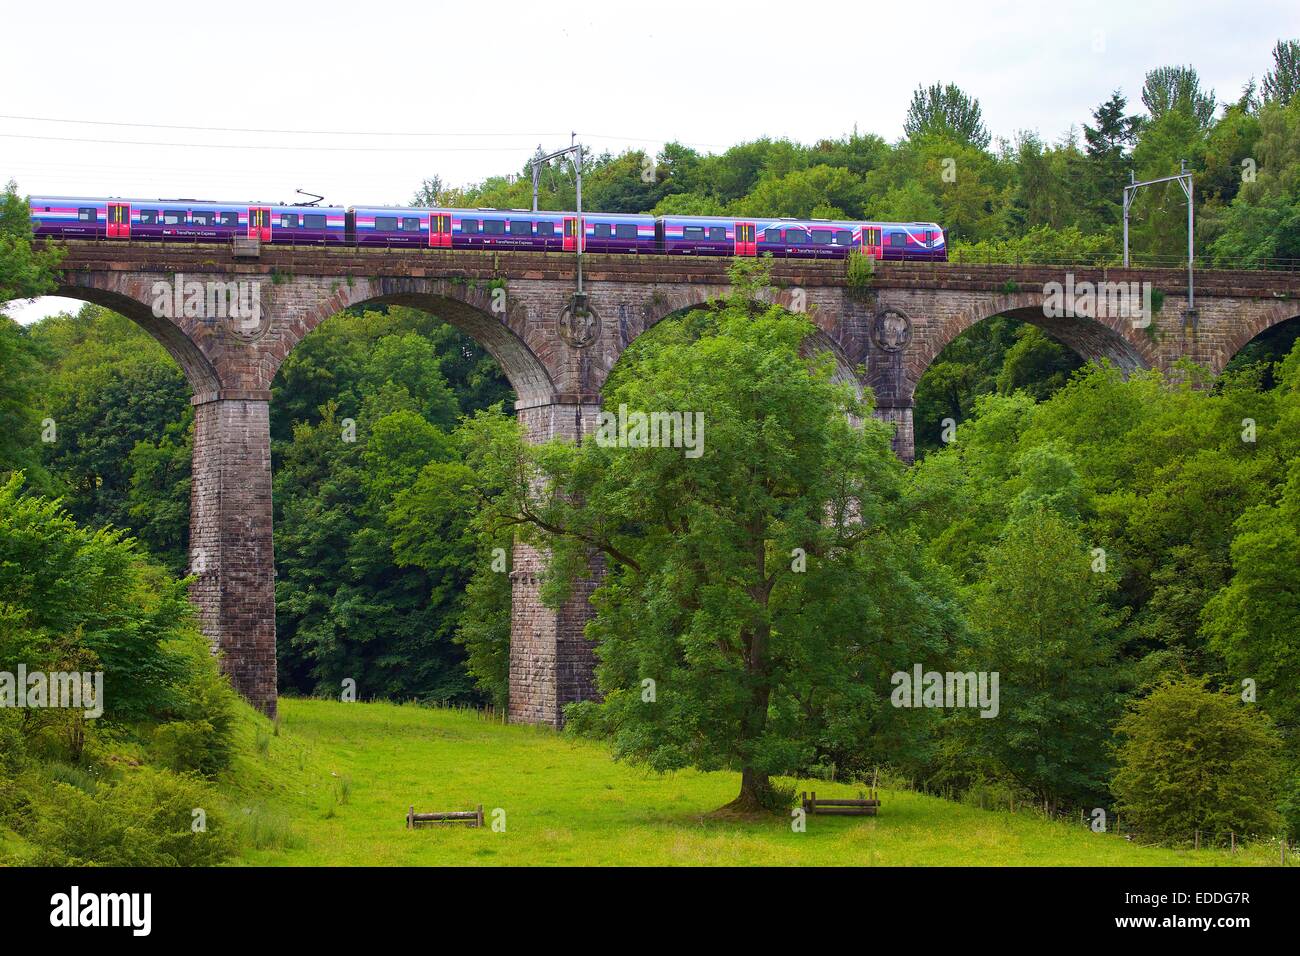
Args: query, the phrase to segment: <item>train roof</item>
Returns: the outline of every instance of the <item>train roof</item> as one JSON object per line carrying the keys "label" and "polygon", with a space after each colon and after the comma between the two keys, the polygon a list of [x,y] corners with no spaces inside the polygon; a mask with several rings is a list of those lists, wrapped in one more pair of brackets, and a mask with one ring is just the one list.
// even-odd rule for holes
{"label": "train roof", "polygon": [[183,197],[159,198],[61,196],[34,195],[28,198],[32,204],[57,203],[101,203],[105,202],[124,203],[134,206],[161,206],[169,204],[182,205],[189,209],[204,207],[245,209],[251,206],[257,206],[291,210],[316,210],[343,211],[344,207],[340,206],[286,204],[257,200],[224,201],[199,199]]}
{"label": "train roof", "polygon": [[[268,207],[277,211],[338,213],[346,211],[385,212],[416,214],[441,213],[455,214],[461,218],[494,214],[510,217],[522,214],[537,218],[575,217],[577,212],[560,210],[537,210],[485,207],[421,207],[378,205],[333,206],[274,203],[258,200],[221,201],[179,197],[156,198],[59,196],[32,195],[29,201],[34,205],[121,202],[137,207],[150,206],[183,205],[187,208],[245,209],[251,206]],[[819,226],[833,228],[889,227],[943,229],[938,223],[927,221],[896,222],[869,220],[856,221],[790,217],[758,216],[719,216],[630,214],[583,211],[583,217],[589,221],[596,219],[629,222],[670,221],[676,224],[734,224],[739,221],[752,221],[756,223],[788,223],[812,227]]]}
{"label": "train roof", "polygon": [[[488,214],[511,215],[525,215],[533,217],[576,217],[577,213],[573,211],[553,210],[539,210],[487,207],[418,207],[358,204],[347,207],[349,211],[376,211],[400,213],[450,213],[462,217]],[[603,219],[650,222],[656,217],[649,214],[623,214],[586,210],[582,214],[587,220],[596,217]]]}

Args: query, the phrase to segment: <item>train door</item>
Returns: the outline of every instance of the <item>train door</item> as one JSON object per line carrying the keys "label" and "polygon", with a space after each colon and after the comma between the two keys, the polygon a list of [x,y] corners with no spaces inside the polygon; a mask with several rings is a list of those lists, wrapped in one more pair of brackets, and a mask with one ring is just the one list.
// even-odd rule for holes
{"label": "train door", "polygon": [[429,226],[429,243],[430,247],[447,248],[452,247],[452,230],[450,214],[431,214]]}
{"label": "train door", "polygon": [[861,244],[862,250],[867,254],[877,259],[882,258],[881,237],[882,230],[878,227],[864,226],[861,233],[862,237]]}
{"label": "train door", "polygon": [[129,204],[113,203],[107,203],[107,225],[106,238],[130,238],[131,231],[130,220],[130,208]]}
{"label": "train door", "polygon": [[265,242],[271,241],[272,226],[270,209],[266,207],[250,207],[248,211],[248,237]]}
{"label": "train door", "polygon": [[735,246],[734,251],[736,256],[757,256],[756,227],[754,223],[738,222],[735,225]]}
{"label": "train door", "polygon": [[563,251],[577,251],[578,236],[579,232],[578,227],[578,221],[576,217],[565,217],[563,221],[563,230],[562,247]]}

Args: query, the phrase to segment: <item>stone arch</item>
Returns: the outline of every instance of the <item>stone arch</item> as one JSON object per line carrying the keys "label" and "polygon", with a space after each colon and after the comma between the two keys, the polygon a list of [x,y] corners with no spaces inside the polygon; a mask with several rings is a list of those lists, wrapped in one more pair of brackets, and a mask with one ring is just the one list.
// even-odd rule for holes
{"label": "stone arch", "polygon": [[129,319],[142,328],[161,344],[182,369],[196,398],[215,397],[221,389],[220,377],[215,367],[196,341],[194,330],[187,330],[170,319],[155,315],[148,294],[153,285],[148,280],[130,279],[121,274],[100,274],[92,276],[71,273],[62,278],[53,295],[80,300],[104,307]]}
{"label": "stone arch", "polygon": [[262,372],[268,385],[286,356],[305,336],[329,318],[348,308],[371,305],[400,305],[420,309],[448,322],[482,346],[500,366],[516,392],[518,408],[551,404],[557,400],[557,389],[546,363],[558,345],[544,335],[544,323],[530,322],[527,304],[510,301],[503,315],[493,312],[493,289],[459,282],[402,277],[354,279],[350,285],[341,284],[300,316],[288,318],[284,336],[267,353],[268,367]]}
{"label": "stone arch", "polygon": [[[657,289],[644,309],[645,324],[634,330],[609,367],[600,378],[598,385],[602,387],[621,359],[624,351],[640,336],[664,321],[682,316],[692,310],[717,304],[730,293],[730,285],[690,285],[665,293]],[[836,334],[841,328],[841,323],[816,301],[810,302],[805,301],[804,306],[811,314],[815,327],[801,348],[802,353],[809,356],[815,351],[826,351],[831,353],[835,361],[834,381],[853,385],[859,395],[863,392],[865,382]],[[789,309],[796,306],[793,289],[776,289],[770,301]]]}
{"label": "stone arch", "polygon": [[921,378],[945,347],[960,335],[980,322],[999,316],[1007,316],[1035,325],[1089,361],[1106,360],[1126,372],[1158,366],[1157,346],[1140,330],[1134,330],[1130,319],[1117,317],[1095,318],[1076,316],[1054,318],[1044,315],[1042,292],[1018,292],[998,295],[971,306],[935,325],[935,331],[916,342],[908,351],[900,395],[910,403]]}
{"label": "stone arch", "polygon": [[686,284],[667,291],[657,287],[652,290],[650,299],[645,308],[645,320],[642,328],[637,331],[638,335],[652,328],[665,319],[676,316],[697,308],[712,305],[726,298],[730,293],[730,285],[724,284],[715,285],[693,284]]}
{"label": "stone arch", "polygon": [[835,368],[831,379],[837,383],[851,385],[860,398],[865,388],[863,377],[851,361],[840,343],[819,325],[804,341],[801,351],[806,355],[823,351],[828,352],[834,357]]}
{"label": "stone arch", "polygon": [[1236,355],[1247,345],[1261,334],[1278,325],[1294,319],[1300,319],[1300,309],[1294,301],[1282,300],[1247,310],[1240,324],[1231,331],[1222,347],[1211,348],[1208,363],[1210,370],[1216,375],[1222,372]]}

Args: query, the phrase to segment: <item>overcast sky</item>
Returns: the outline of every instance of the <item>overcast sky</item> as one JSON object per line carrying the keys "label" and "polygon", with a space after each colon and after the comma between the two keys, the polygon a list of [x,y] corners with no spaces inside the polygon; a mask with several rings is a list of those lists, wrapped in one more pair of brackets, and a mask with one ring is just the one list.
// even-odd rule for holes
{"label": "overcast sky", "polygon": [[[761,2],[567,0],[284,4],[48,0],[6,7],[0,127],[0,179],[13,178],[27,194],[297,201],[297,187],[323,194],[330,204],[406,203],[423,178],[435,174],[454,186],[519,169],[539,143],[549,150],[568,145],[571,131],[595,151],[658,147],[672,139],[709,152],[764,135],[809,142],[857,129],[897,140],[912,91],[921,83],[954,82],[978,99],[995,138],[1031,128],[1053,141],[1080,124],[1118,87],[1136,111],[1144,71],[1163,64],[1193,64],[1221,101],[1236,100],[1245,82],[1266,72],[1275,40],[1300,36],[1300,2],[1197,0],[1169,3],[1096,0],[1089,2]],[[26,322],[67,304],[42,300],[9,310]]]}

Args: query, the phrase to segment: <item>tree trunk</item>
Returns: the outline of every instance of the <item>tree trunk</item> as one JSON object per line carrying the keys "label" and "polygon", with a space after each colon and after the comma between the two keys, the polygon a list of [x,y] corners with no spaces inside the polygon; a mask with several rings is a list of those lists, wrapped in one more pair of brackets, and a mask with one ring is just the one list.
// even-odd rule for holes
{"label": "tree trunk", "polygon": [[742,771],[741,789],[739,795],[720,810],[742,814],[756,814],[769,812],[771,787],[768,774],[746,766]]}
{"label": "tree trunk", "polygon": [[[771,689],[769,684],[767,655],[771,624],[764,617],[751,632],[740,635],[746,646],[746,667],[751,684],[751,696],[748,712],[743,718],[740,743],[743,763],[740,795],[723,809],[746,814],[770,811],[771,786],[768,774],[751,766],[752,755],[748,748],[760,740],[766,728]],[[760,527],[753,533],[756,580],[762,583],[765,579],[765,535]],[[757,585],[749,590],[751,597],[765,609],[769,598],[769,587]]]}
{"label": "tree trunk", "polygon": [[[755,744],[765,732],[771,691],[766,678],[766,650],[769,629],[765,623],[758,627],[750,639],[749,670],[753,683],[749,711],[744,720],[742,735],[742,747]],[[742,767],[741,789],[738,797],[726,808],[743,813],[756,813],[770,810],[771,787],[768,774],[749,765],[752,754],[745,753],[746,764]]]}

